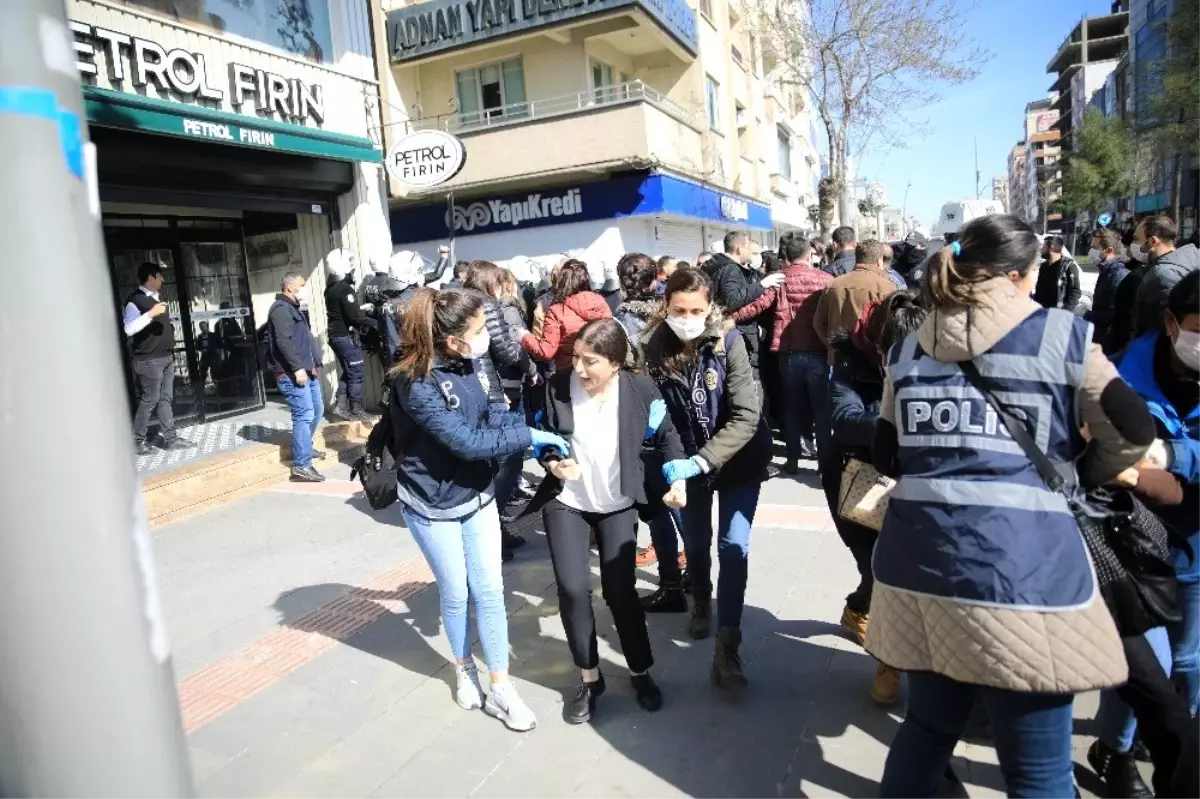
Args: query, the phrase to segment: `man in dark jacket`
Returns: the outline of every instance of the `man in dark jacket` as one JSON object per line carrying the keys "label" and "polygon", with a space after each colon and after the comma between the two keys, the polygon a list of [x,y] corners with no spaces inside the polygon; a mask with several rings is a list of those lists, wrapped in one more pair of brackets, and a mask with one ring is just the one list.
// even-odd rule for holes
{"label": "man in dark jacket", "polygon": [[1094,326],[1093,340],[1101,345],[1106,354],[1112,354],[1113,350],[1109,348],[1110,329],[1114,322],[1117,296],[1119,287],[1128,275],[1129,271],[1119,254],[1120,248],[1120,238],[1114,231],[1107,229],[1099,229],[1093,234],[1089,256],[1092,262],[1099,266],[1099,274],[1093,295],[1093,300],[1087,318]]}
{"label": "man in dark jacket", "polygon": [[313,438],[323,411],[323,400],[318,373],[320,362],[319,347],[300,308],[299,296],[305,284],[305,278],[294,272],[289,272],[283,278],[280,291],[269,311],[267,327],[268,342],[267,365],[274,375],[277,388],[287,401],[292,417],[292,443],[293,463],[291,479],[303,482],[319,482],[325,479],[312,465],[313,458],[323,459],[326,453],[313,449]]}
{"label": "man in dark jacket", "polygon": [[[784,275],[780,272],[761,278],[750,266],[753,253],[753,245],[747,233],[738,231],[727,234],[723,241],[724,252],[715,255],[705,266],[712,280],[714,288],[713,301],[731,315],[758,299],[766,288],[776,286],[784,282]],[[748,319],[736,325],[743,336],[752,367],[757,379],[759,364],[759,328],[756,320]]]}
{"label": "man in dark jacket", "polygon": [[1064,251],[1065,240],[1058,235],[1049,237],[1045,258],[1041,264],[1033,296],[1035,300],[1045,308],[1059,308],[1073,312],[1078,304],[1082,295],[1078,265],[1070,254]]}
{"label": "man in dark jacket", "polygon": [[842,226],[833,231],[831,238],[837,253],[832,261],[822,268],[835,278],[852,271],[856,264],[855,250],[857,245],[856,233],[852,227]]}
{"label": "man in dark jacket", "polygon": [[1136,229],[1130,255],[1146,265],[1144,276],[1137,289],[1133,336],[1163,329],[1162,318],[1170,292],[1185,275],[1200,268],[1200,251],[1192,243],[1176,249],[1177,229],[1174,221],[1167,215],[1154,215],[1143,220]]}
{"label": "man in dark jacket", "polygon": [[329,341],[339,364],[339,379],[335,405],[331,410],[331,416],[346,420],[372,421],[373,417],[366,413],[363,405],[364,355],[360,336],[363,331],[376,331],[378,327],[375,321],[364,314],[356,297],[354,286],[355,275],[353,255],[343,249],[335,249],[326,258],[328,282],[324,297],[326,305]]}

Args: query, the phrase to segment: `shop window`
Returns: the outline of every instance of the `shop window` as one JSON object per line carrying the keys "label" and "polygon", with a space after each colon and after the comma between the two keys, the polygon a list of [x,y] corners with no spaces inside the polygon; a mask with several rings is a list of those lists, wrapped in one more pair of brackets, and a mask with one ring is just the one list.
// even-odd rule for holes
{"label": "shop window", "polygon": [[272,0],[268,2],[249,0],[192,0],[186,3],[175,0],[123,0],[128,4],[158,12],[175,20],[194,24],[219,34],[231,34],[270,46],[318,63],[328,63],[334,61],[328,0]]}
{"label": "shop window", "polygon": [[455,72],[456,92],[460,125],[465,126],[484,124],[495,119],[526,116],[528,112],[526,101],[522,59],[517,58]]}
{"label": "shop window", "polygon": [[709,126],[713,131],[720,132],[720,104],[719,84],[710,76],[706,76],[706,91],[707,109]]}
{"label": "shop window", "polygon": [[777,128],[777,150],[778,174],[790,181],[792,176],[791,154],[792,150],[790,133],[781,126]]}

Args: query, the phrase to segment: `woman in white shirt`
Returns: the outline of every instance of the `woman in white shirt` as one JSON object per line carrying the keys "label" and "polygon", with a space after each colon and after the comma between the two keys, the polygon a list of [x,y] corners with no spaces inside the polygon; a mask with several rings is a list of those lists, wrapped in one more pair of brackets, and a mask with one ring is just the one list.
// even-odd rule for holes
{"label": "woman in white shirt", "polygon": [[[560,370],[548,381],[544,426],[570,443],[570,457],[549,446],[538,454],[549,474],[526,512],[541,508],[556,577],[562,617],[572,655],[581,672],[581,684],[573,701],[566,704],[565,719],[572,724],[589,721],[605,685],[599,666],[595,621],[591,605],[589,530],[596,530],[603,596],[610,609],[640,707],[653,713],[662,706],[662,693],[649,674],[653,659],[644,615],[635,586],[636,539],[639,508],[647,505],[641,453],[645,445],[659,450],[668,461],[684,457],[682,447],[656,386],[647,378],[622,370],[630,346],[621,325],[612,319],[597,319],[583,326],[573,346],[573,370]],[[674,508],[685,503],[684,483],[680,480],[662,500]]]}

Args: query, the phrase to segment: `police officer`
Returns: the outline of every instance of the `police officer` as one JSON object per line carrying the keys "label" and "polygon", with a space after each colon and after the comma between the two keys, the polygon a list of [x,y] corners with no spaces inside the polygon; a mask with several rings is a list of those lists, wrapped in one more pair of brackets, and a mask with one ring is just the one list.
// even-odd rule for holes
{"label": "police officer", "polygon": [[138,267],[139,288],[128,296],[123,312],[123,325],[130,349],[139,400],[133,423],[137,455],[148,455],[153,451],[147,440],[147,431],[151,413],[157,416],[164,449],[186,448],[192,445],[177,438],[172,412],[174,372],[174,328],[167,305],[159,296],[164,283],[162,267],[155,263],[147,262]]}
{"label": "police officer", "polygon": [[374,417],[366,413],[363,404],[364,356],[360,336],[362,331],[373,331],[377,329],[377,323],[363,313],[356,298],[354,287],[354,256],[346,249],[334,249],[326,258],[328,281],[325,297],[327,312],[329,341],[338,361],[340,371],[336,402],[330,412],[333,417],[345,420],[373,421]]}

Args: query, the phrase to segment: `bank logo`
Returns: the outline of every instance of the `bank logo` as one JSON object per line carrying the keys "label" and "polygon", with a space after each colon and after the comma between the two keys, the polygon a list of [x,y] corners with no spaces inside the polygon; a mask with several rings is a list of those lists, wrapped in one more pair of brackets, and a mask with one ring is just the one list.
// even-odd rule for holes
{"label": "bank logo", "polygon": [[583,213],[581,193],[580,189],[572,189],[559,196],[545,196],[541,193],[531,193],[525,199],[516,201],[494,200],[472,203],[466,207],[455,205],[453,212],[454,230],[468,232],[496,225],[506,225],[517,227],[525,223],[579,215]]}

